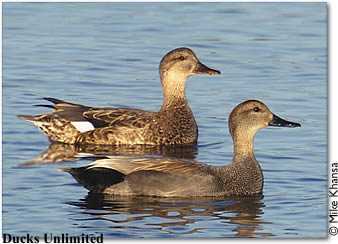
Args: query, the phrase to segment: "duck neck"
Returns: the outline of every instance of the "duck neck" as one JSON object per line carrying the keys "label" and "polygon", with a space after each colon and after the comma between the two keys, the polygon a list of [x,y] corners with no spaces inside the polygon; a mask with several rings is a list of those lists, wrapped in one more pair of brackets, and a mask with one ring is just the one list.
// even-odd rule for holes
{"label": "duck neck", "polygon": [[253,147],[255,133],[254,132],[250,132],[250,130],[245,130],[235,129],[232,133],[233,143],[234,147],[233,154],[233,163],[240,162],[251,160],[255,160],[254,149],[254,145]]}
{"label": "duck neck", "polygon": [[174,108],[178,106],[183,106],[187,105],[187,102],[185,94],[185,80],[178,81],[164,80],[163,82],[162,80],[163,94],[163,102],[161,110],[167,110],[171,108]]}
{"label": "duck neck", "polygon": [[[222,186],[220,191],[226,189],[227,194],[242,195],[247,195],[258,194],[262,192],[263,186],[263,176],[262,171],[259,164],[255,158],[254,153],[253,147],[254,133],[250,133],[250,131],[242,130],[232,131],[232,135],[234,144],[234,155],[233,160],[231,165],[221,166],[220,168],[216,168],[217,172],[221,179],[225,179]],[[229,177],[231,181],[227,180]]]}

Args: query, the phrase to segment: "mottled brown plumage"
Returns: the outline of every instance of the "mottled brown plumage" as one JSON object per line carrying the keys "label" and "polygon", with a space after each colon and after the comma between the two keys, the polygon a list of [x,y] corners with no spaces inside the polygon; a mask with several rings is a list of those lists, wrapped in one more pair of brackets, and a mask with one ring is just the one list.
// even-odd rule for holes
{"label": "mottled brown plumage", "polygon": [[248,195],[261,194],[263,187],[263,173],[254,155],[253,142],[255,134],[260,129],[269,126],[300,127],[300,124],[287,121],[280,118],[275,115],[261,102],[254,100],[249,100],[238,105],[231,113],[229,117],[229,129],[233,139],[234,147],[234,152],[233,161],[228,165],[219,167],[203,164],[193,160],[174,159],[166,158],[136,158],[116,157],[99,160],[85,167],[64,169],[64,171],[71,173],[77,181],[92,192],[116,195],[140,195],[170,197],[190,197],[207,196]]}
{"label": "mottled brown plumage", "polygon": [[81,158],[103,158],[109,156],[154,156],[154,155],[158,156],[173,157],[177,158],[194,159],[197,153],[197,145],[124,145],[108,145],[86,144],[68,144],[56,142],[52,142],[48,147],[48,148],[32,159],[25,162],[20,165],[25,167],[39,164],[60,163],[66,161],[75,161]]}
{"label": "mottled brown plumage", "polygon": [[197,74],[207,74],[212,75],[221,73],[219,71],[211,69],[201,63],[196,56],[193,51],[187,48],[178,48],[165,55],[160,64],[160,74],[163,91],[163,103],[159,112],[150,112],[137,109],[117,108],[94,108],[64,101],[52,98],[44,98],[55,105],[39,105],[54,108],[53,112],[46,114],[34,116],[21,115],[20,118],[33,122],[37,126],[53,141],[74,144],[97,144],[102,145],[141,144],[158,145],[181,144],[196,144],[198,136],[198,129],[192,112],[188,104],[185,94],[185,81],[189,76]]}

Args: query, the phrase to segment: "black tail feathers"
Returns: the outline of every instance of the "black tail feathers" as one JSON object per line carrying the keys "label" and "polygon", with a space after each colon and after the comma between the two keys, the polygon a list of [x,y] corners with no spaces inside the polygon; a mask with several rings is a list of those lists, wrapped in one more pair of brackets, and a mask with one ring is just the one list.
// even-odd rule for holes
{"label": "black tail feathers", "polygon": [[118,171],[111,169],[106,168],[98,167],[89,168],[87,165],[83,167],[75,168],[64,168],[60,169],[60,170],[71,174],[76,180],[79,183],[92,192],[98,193],[104,191],[108,187],[123,181],[125,177],[125,175]]}

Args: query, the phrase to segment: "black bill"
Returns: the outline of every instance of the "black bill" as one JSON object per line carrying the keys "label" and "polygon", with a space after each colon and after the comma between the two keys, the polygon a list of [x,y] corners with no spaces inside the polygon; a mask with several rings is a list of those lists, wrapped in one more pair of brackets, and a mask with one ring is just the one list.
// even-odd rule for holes
{"label": "black bill", "polygon": [[212,75],[221,74],[221,72],[217,70],[213,69],[210,68],[203,64],[199,62],[196,67],[194,71],[194,73],[199,74],[207,74]]}
{"label": "black bill", "polygon": [[288,121],[281,118],[273,114],[273,118],[271,122],[269,122],[269,126],[286,127],[301,127],[301,124],[293,122]]}

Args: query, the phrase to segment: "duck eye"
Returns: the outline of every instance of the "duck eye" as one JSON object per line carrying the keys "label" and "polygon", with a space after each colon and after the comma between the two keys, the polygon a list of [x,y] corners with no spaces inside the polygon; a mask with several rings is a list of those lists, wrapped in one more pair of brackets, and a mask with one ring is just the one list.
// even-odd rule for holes
{"label": "duck eye", "polygon": [[184,56],[180,56],[179,59],[180,60],[182,61],[186,59],[185,58]]}
{"label": "duck eye", "polygon": [[258,107],[254,107],[253,111],[255,112],[259,112],[260,110],[260,108]]}

